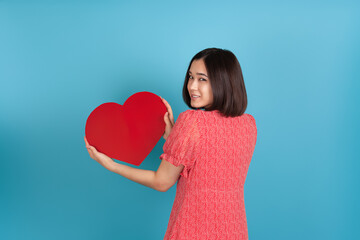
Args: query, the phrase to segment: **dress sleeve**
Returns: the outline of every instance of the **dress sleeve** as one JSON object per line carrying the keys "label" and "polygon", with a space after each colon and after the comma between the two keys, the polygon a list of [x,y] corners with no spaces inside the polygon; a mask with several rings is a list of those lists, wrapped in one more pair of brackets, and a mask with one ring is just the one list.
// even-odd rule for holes
{"label": "dress sleeve", "polygon": [[180,174],[183,177],[187,178],[190,170],[194,164],[197,157],[198,146],[199,142],[198,116],[199,112],[194,110],[188,110],[180,114],[171,131],[163,147],[164,153],[158,157],[162,160],[166,160],[175,166],[184,165],[184,168]]}

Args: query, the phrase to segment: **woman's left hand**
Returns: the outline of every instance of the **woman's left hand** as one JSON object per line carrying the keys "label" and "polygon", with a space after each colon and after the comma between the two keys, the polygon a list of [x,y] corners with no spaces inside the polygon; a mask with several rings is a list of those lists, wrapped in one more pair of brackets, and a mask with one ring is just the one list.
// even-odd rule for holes
{"label": "woman's left hand", "polygon": [[89,145],[89,144],[87,141],[86,136],[84,136],[84,138],[86,146],[91,158],[92,158],[95,160],[107,169],[111,171],[111,169],[114,164],[115,163],[113,159],[102,153],[97,151],[95,147]]}

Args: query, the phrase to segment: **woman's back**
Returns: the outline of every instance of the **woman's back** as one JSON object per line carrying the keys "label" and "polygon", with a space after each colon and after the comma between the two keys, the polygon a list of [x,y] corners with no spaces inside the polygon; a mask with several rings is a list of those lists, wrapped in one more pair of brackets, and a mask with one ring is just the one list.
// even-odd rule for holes
{"label": "woman's back", "polygon": [[176,195],[169,221],[168,228],[164,239],[248,239],[247,225],[244,201],[244,185],[247,173],[256,143],[257,133],[255,119],[248,114],[232,118],[226,118],[218,111],[188,110],[180,114],[169,137],[164,145],[164,153],[159,157],[176,165],[182,164],[185,166],[177,185]]}

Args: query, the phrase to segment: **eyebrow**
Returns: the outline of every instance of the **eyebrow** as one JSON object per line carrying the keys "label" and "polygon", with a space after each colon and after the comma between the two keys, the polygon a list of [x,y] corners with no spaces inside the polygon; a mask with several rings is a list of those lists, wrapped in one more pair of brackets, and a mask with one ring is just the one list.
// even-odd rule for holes
{"label": "eyebrow", "polygon": [[[198,75],[202,75],[208,77],[206,74],[202,73],[195,73]],[[190,69],[189,72],[190,73],[191,73]]]}

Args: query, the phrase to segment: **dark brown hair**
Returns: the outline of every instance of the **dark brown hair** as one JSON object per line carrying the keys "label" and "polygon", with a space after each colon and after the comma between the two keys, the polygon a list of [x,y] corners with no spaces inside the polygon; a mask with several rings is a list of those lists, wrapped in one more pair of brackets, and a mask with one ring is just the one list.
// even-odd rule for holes
{"label": "dark brown hair", "polygon": [[210,111],[217,110],[225,116],[228,117],[232,117],[241,116],[245,111],[247,107],[247,96],[244,82],[241,67],[235,55],[231,51],[217,48],[207,48],[196,54],[191,60],[186,73],[182,94],[185,102],[191,109],[198,109],[191,106],[191,99],[187,88],[189,77],[189,70],[193,61],[196,60],[203,59],[206,68],[213,93],[213,104],[207,109],[204,111]]}

